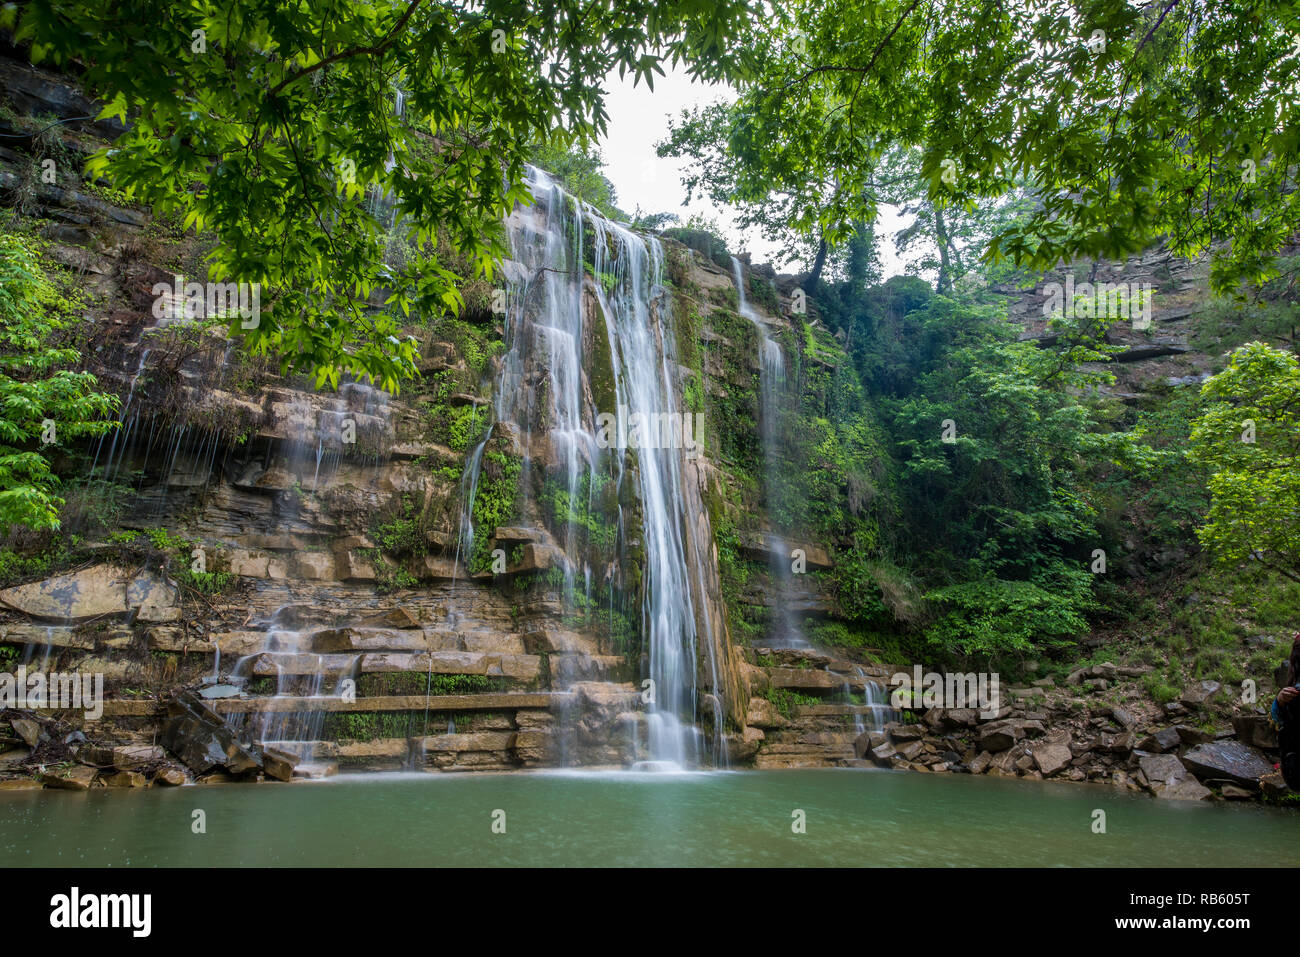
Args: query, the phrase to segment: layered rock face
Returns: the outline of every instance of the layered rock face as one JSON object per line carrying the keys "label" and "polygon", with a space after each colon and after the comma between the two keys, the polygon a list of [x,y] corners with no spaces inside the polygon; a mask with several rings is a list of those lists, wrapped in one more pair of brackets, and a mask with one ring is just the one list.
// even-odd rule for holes
{"label": "layered rock face", "polygon": [[[682,445],[598,443],[600,413],[681,414],[682,371],[676,360],[674,301],[663,283],[664,248],[590,215],[539,180],[536,201],[507,224],[514,250],[504,265],[505,312],[429,318],[420,328],[423,378],[397,397],[356,381],[328,393],[244,355],[235,342],[178,318],[174,294],[160,305],[154,289],[201,279],[202,240],[155,221],[101,186],[80,182],[74,161],[52,185],[37,176],[43,144],[19,138],[0,170],[28,225],[49,240],[49,265],[90,275],[93,294],[81,345],[86,364],[123,401],[118,429],[59,462],[76,486],[65,527],[86,538],[76,566],[2,591],[3,637],[24,659],[66,669],[98,668],[108,679],[100,732],[125,738],[153,736],[173,689],[187,684],[248,743],[278,748],[311,766],[457,770],[669,760],[694,766],[726,763],[728,739],[741,740],[749,693],[741,655],[729,636],[704,493],[717,474]],[[94,109],[65,79],[5,61],[10,103],[82,116]],[[59,127],[59,150],[84,157],[117,131],[71,121]],[[692,253],[677,247],[670,253],[689,271]],[[19,114],[8,127],[19,134],[31,125]]]}

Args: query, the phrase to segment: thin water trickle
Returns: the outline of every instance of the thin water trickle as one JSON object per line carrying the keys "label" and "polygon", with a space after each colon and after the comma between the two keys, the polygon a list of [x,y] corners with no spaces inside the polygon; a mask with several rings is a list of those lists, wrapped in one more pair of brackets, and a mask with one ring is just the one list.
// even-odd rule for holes
{"label": "thin water trickle", "polygon": [[[786,394],[786,377],[784,359],[780,345],[773,339],[767,326],[748,302],[742,262],[733,255],[732,262],[738,295],[738,313],[753,324],[758,334],[760,378],[760,430],[765,466],[764,488],[770,515],[782,492],[783,472],[778,454],[780,410]],[[767,639],[768,646],[776,648],[809,648],[798,619],[785,600],[792,581],[788,546],[782,537],[773,530],[768,543],[769,564],[778,584],[777,592],[772,597],[776,632]]]}

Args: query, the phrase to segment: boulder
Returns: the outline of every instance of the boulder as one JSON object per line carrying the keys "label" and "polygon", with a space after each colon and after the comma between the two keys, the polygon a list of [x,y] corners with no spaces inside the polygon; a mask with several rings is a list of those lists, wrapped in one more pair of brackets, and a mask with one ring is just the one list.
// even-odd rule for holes
{"label": "boulder", "polygon": [[1096,749],[1101,751],[1115,753],[1127,753],[1133,750],[1136,744],[1136,735],[1131,731],[1127,731],[1117,734],[1102,733],[1097,741]]}
{"label": "boulder", "polygon": [[1232,717],[1232,725],[1238,739],[1245,744],[1256,748],[1277,749],[1278,743],[1277,732],[1269,718],[1260,714],[1239,714]]}
{"label": "boulder", "polygon": [[270,748],[264,748],[262,753],[263,761],[263,769],[268,777],[281,781],[288,781],[292,779],[294,771],[299,762],[299,757],[286,751]]}
{"label": "boulder", "polygon": [[87,791],[93,784],[98,773],[96,769],[82,765],[76,765],[66,769],[49,771],[39,775],[39,779],[46,787],[50,788]]}
{"label": "boulder", "polygon": [[137,573],[109,564],[103,564],[0,591],[0,604],[34,618],[48,621],[83,622],[95,618],[133,615],[135,621],[148,622],[179,621],[180,612],[175,588],[148,572]]}
{"label": "boulder", "polygon": [[256,752],[241,745],[228,725],[195,695],[185,691],[168,703],[159,739],[163,747],[174,755],[196,774],[203,774],[217,767],[237,775],[260,768],[262,763]]}
{"label": "boulder", "polygon": [[1158,786],[1152,789],[1157,798],[1175,800],[1209,800],[1212,796],[1212,792],[1201,784],[1193,777],[1188,776],[1171,784]]}
{"label": "boulder", "polygon": [[914,740],[899,744],[895,749],[898,754],[906,760],[911,761],[917,757],[923,750],[924,746],[922,742],[918,740]]}
{"label": "boulder", "polygon": [[128,771],[124,770],[105,775],[101,780],[107,787],[128,788],[144,787],[148,784],[144,774],[136,771]]}
{"label": "boulder", "polygon": [[993,759],[993,755],[987,751],[981,751],[968,765],[969,769],[972,774],[983,774],[989,767]]}
{"label": "boulder", "polygon": [[892,763],[892,759],[897,756],[895,751],[892,745],[885,743],[874,748],[869,752],[873,761],[880,765],[888,765]]}
{"label": "boulder", "polygon": [[1180,724],[1174,726],[1174,730],[1178,733],[1181,743],[1188,745],[1197,745],[1214,740],[1214,734],[1185,725]]}
{"label": "boulder", "polygon": [[1234,741],[1218,741],[1199,745],[1186,753],[1183,759],[1188,768],[1200,779],[1226,779],[1253,790],[1258,790],[1260,778],[1273,772],[1273,765],[1256,751],[1247,745]]}
{"label": "boulder", "polygon": [[1186,777],[1187,771],[1184,765],[1175,755],[1167,754],[1154,755],[1144,754],[1139,757],[1138,762],[1140,768],[1148,783],[1153,786],[1158,783],[1169,784]]}
{"label": "boulder", "polygon": [[980,729],[976,742],[978,747],[984,751],[994,753],[1007,751],[1015,744],[1017,737],[1012,728],[987,726]]}
{"label": "boulder", "polygon": [[1179,699],[1182,704],[1189,708],[1198,707],[1204,704],[1221,689],[1221,685],[1218,681],[1205,680],[1193,684],[1184,689]]}
{"label": "boulder", "polygon": [[917,741],[924,737],[926,728],[918,724],[908,725],[891,724],[886,726],[886,730],[892,740],[898,742]]}
{"label": "boulder", "polygon": [[1156,797],[1171,800],[1205,800],[1212,797],[1212,792],[1190,776],[1181,761],[1171,753],[1158,755],[1142,755],[1139,759],[1140,768],[1149,788]]}
{"label": "boulder", "polygon": [[1113,706],[1109,712],[1113,720],[1126,730],[1131,729],[1136,722],[1136,719],[1131,712],[1121,707]]}
{"label": "boulder", "polygon": [[39,741],[41,730],[39,723],[34,720],[25,718],[15,718],[10,722],[14,732],[31,748],[35,747]]}
{"label": "boulder", "polygon": [[1136,746],[1139,750],[1155,753],[1164,753],[1176,750],[1181,745],[1181,738],[1176,728],[1169,727],[1161,729],[1143,738]]}
{"label": "boulder", "polygon": [[175,767],[167,767],[159,771],[154,778],[152,783],[156,786],[181,786],[186,784],[187,778],[183,771]]}
{"label": "boulder", "polygon": [[1066,767],[1072,759],[1072,755],[1068,746],[1058,743],[1035,744],[1032,753],[1034,761],[1039,771],[1045,776],[1049,776]]}

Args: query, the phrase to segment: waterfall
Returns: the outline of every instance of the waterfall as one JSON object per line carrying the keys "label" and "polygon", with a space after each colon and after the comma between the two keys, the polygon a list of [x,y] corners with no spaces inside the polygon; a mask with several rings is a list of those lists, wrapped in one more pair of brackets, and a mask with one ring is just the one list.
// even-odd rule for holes
{"label": "waterfall", "polygon": [[[529,168],[530,205],[518,206],[506,220],[509,260],[502,265],[506,280],[505,352],[495,393],[495,421],[506,424],[523,457],[521,488],[530,489],[529,474],[542,456],[546,477],[565,491],[570,513],[555,534],[563,559],[565,597],[572,600],[576,586],[588,594],[593,576],[572,516],[586,481],[586,507],[596,508],[596,482],[613,481],[616,490],[634,492],[640,504],[640,528],[630,533],[622,511],[604,517],[616,524],[623,555],[636,548],[641,580],[624,584],[640,588],[643,646],[646,650],[648,752],[654,765],[695,766],[710,758],[725,763],[720,733],[709,748],[697,728],[697,607],[701,601],[700,572],[688,558],[687,533],[694,524],[683,490],[683,448],[677,443],[660,441],[669,432],[624,430],[624,418],[633,423],[682,422],[677,402],[676,345],[667,319],[668,297],[662,282],[664,261],[662,244],[609,221],[565,192],[542,171]],[[475,531],[470,520],[483,446],[473,453],[462,485],[471,493],[462,520],[459,553],[471,553]],[[608,353],[607,388],[593,388],[594,365]],[[618,437],[613,443],[596,422],[606,415],[619,417]],[[717,685],[711,635],[702,645]]]}
{"label": "waterfall", "polygon": [[[784,358],[780,346],[772,337],[767,326],[748,302],[742,262],[737,257],[731,256],[738,295],[738,313],[754,325],[759,341],[760,391],[760,431],[765,467],[764,486],[770,517],[781,490],[782,470],[777,453],[779,434],[779,413],[786,390],[786,380]],[[769,564],[779,586],[773,600],[778,632],[766,643],[772,648],[809,647],[797,617],[792,613],[786,600],[791,582],[790,556],[785,540],[774,530],[768,543]]]}

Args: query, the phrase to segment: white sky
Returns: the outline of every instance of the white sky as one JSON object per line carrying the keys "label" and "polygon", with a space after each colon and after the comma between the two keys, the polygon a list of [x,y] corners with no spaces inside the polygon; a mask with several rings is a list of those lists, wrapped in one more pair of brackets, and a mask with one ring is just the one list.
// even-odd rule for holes
{"label": "white sky", "polygon": [[[616,72],[606,78],[606,106],[609,116],[608,133],[599,146],[606,163],[606,174],[614,185],[619,207],[631,216],[639,206],[642,213],[673,212],[684,221],[694,212],[716,220],[726,233],[725,238],[733,252],[750,252],[755,263],[773,261],[778,244],[766,239],[759,230],[739,231],[729,209],[715,207],[706,199],[697,196],[689,206],[682,207],[686,194],[681,175],[687,164],[685,160],[658,157],[654,146],[668,135],[668,120],[679,115],[683,109],[722,99],[734,99],[735,93],[729,86],[694,84],[679,70],[668,70],[667,76],[656,77],[653,93],[643,81],[634,87],[631,73],[620,80]],[[907,270],[894,252],[892,236],[908,222],[893,207],[881,207],[877,228],[884,279]]]}

